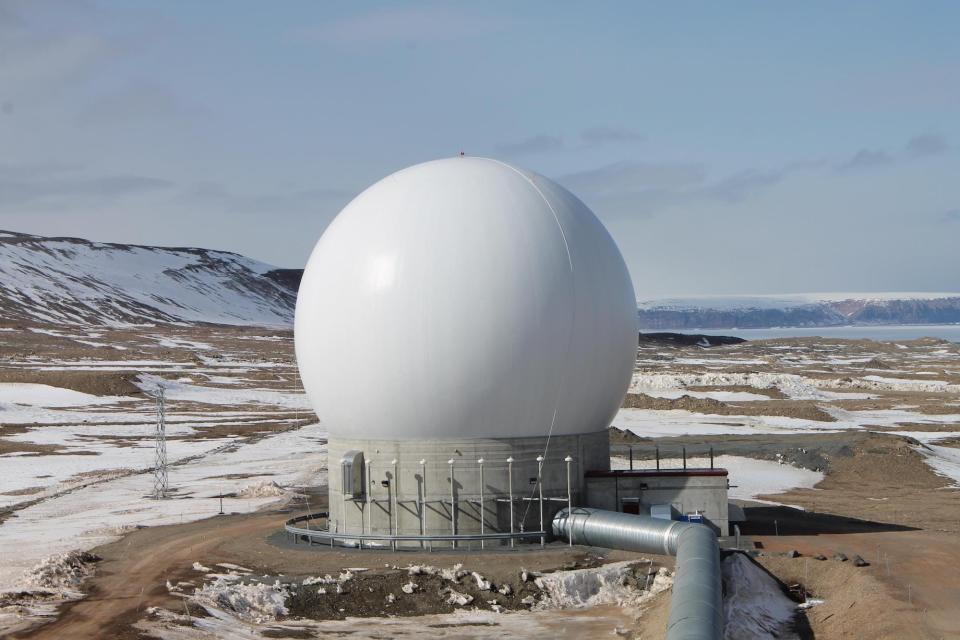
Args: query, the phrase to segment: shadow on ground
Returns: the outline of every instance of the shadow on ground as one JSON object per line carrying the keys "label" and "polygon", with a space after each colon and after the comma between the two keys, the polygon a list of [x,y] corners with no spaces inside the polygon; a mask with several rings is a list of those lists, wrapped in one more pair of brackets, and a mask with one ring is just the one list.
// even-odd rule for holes
{"label": "shadow on ground", "polygon": [[806,535],[911,531],[918,528],[902,525],[870,521],[824,513],[806,511],[784,506],[744,507],[747,521],[739,524],[742,535],[777,535],[786,536],[795,535],[802,536]]}

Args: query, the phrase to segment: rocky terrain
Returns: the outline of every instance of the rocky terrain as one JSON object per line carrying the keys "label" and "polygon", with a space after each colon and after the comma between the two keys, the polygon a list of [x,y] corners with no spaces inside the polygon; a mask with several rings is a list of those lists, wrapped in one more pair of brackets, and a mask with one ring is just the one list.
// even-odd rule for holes
{"label": "rocky terrain", "polygon": [[[358,637],[417,637],[428,627],[438,637],[582,637],[586,635],[661,638],[670,594],[651,591],[646,572],[671,568],[671,559],[549,545],[547,551],[411,554],[313,549],[284,540],[280,524],[294,515],[324,509],[327,464],[324,426],[313,418],[297,378],[290,330],[232,326],[73,327],[15,322],[0,323],[0,549],[18,549],[0,568],[0,627],[17,637],[53,638],[79,636],[194,638],[211,637],[296,638],[335,633]],[[710,454],[730,472],[731,495],[746,511],[742,543],[774,577],[746,577],[742,563],[729,578],[738,596],[728,603],[780,630],[762,637],[844,638],[854,623],[879,638],[946,638],[960,628],[955,602],[960,580],[950,569],[960,555],[956,535],[960,530],[960,347],[943,341],[882,342],[807,338],[749,342],[655,336],[641,343],[631,390],[612,425],[613,467],[652,466],[659,450],[661,464],[678,466],[684,448],[690,465],[706,465]],[[159,384],[166,390],[171,500],[151,500],[155,393]],[[453,579],[409,573],[416,564],[447,570],[463,565]],[[552,576],[542,587],[522,577],[521,568]],[[863,557],[869,567],[833,559]]]}

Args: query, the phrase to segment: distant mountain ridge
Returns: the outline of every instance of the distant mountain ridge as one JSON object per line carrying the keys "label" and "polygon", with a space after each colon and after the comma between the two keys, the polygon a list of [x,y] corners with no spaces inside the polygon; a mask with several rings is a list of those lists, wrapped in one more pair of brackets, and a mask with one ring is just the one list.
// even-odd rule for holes
{"label": "distant mountain ridge", "polygon": [[[117,325],[164,323],[204,323],[238,325],[291,326],[302,269],[280,269],[235,253],[198,248],[167,247],[95,242],[78,238],[48,237],[0,230],[0,322],[36,322],[83,325]],[[960,324],[960,293],[833,293],[747,296],[710,296],[652,299],[638,302],[638,318],[642,331],[909,324]]]}
{"label": "distant mountain ridge", "polygon": [[816,327],[872,325],[937,324],[960,324],[960,293],[832,293],[752,296],[710,296],[643,300],[638,303],[638,316],[641,330],[691,329],[746,329],[780,327]]}
{"label": "distant mountain ridge", "polygon": [[0,230],[0,320],[86,325],[117,325],[163,323],[206,323],[238,325],[288,326],[292,323],[299,275],[234,253],[197,248],[175,248],[96,242],[76,238],[46,237]]}

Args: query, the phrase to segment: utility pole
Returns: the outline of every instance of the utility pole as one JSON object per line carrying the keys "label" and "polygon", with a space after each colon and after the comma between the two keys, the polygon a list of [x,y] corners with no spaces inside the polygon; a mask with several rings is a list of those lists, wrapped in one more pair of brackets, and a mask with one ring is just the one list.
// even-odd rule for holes
{"label": "utility pole", "polygon": [[168,497],[168,479],[165,422],[165,404],[164,389],[162,385],[157,385],[156,408],[157,418],[156,422],[155,445],[154,488],[153,499],[163,499]]}

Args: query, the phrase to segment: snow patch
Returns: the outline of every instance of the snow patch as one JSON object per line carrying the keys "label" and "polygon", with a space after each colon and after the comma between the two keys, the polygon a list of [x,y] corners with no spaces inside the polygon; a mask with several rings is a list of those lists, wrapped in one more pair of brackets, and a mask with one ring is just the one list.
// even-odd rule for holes
{"label": "snow patch", "polygon": [[478,589],[484,591],[489,591],[493,589],[491,581],[486,579],[480,574],[476,572],[472,572],[471,574],[475,581]]}
{"label": "snow patch", "polygon": [[456,582],[462,578],[470,574],[470,572],[463,570],[461,562],[450,568],[439,568],[429,565],[410,565],[405,568],[410,576],[423,575],[437,575],[446,580]]}
{"label": "snow patch", "polygon": [[243,498],[254,498],[277,497],[286,496],[289,492],[272,480],[266,480],[245,486],[238,490],[236,496]]}
{"label": "snow patch", "polygon": [[794,374],[756,373],[737,373],[717,372],[695,373],[653,374],[639,372],[634,375],[630,390],[634,393],[643,393],[647,390],[664,391],[682,390],[689,386],[748,386],[761,389],[776,388],[792,399],[824,400],[830,397],[817,388],[816,384],[820,382]]}
{"label": "snow patch", "polygon": [[27,383],[0,383],[0,403],[9,403],[47,408],[107,405],[132,400],[124,397],[103,397],[63,388],[43,384]]}
{"label": "snow patch", "polygon": [[643,393],[652,397],[656,397],[670,399],[677,399],[685,395],[695,398],[704,399],[711,399],[723,402],[760,401],[767,401],[771,398],[766,395],[747,392],[715,391],[694,391],[683,389],[671,389],[667,390],[657,389],[644,389]]}
{"label": "snow patch", "polygon": [[[238,446],[228,443],[210,449],[210,443],[200,443],[206,450],[194,459],[184,459],[171,453],[171,460],[180,459],[181,463],[171,467],[171,482],[181,499],[151,500],[144,497],[152,486],[152,476],[148,471],[120,474],[100,482],[93,482],[18,511],[18,517],[5,521],[0,529],[0,549],[17,549],[17,554],[6,554],[0,564],[0,592],[23,590],[24,574],[47,554],[68,552],[82,545],[87,550],[115,540],[118,532],[129,526],[174,524],[215,516],[220,510],[219,492],[228,493],[242,486],[241,481],[223,478],[227,474],[268,476],[283,486],[325,482],[325,430],[319,425],[309,425],[302,428],[269,436],[254,443]],[[224,499],[224,506],[235,512],[249,512],[276,500],[272,498],[238,498]],[[75,456],[48,456],[42,459],[50,469]],[[143,449],[141,454],[149,465],[149,449]],[[4,464],[21,458],[4,458]]]}
{"label": "snow patch", "polygon": [[75,550],[67,553],[51,555],[41,560],[28,574],[25,581],[29,590],[43,592],[56,595],[63,598],[81,598],[80,588],[84,580],[93,573],[93,564],[101,558],[84,551]]}
{"label": "snow patch", "polygon": [[206,404],[223,405],[265,404],[298,410],[309,410],[310,406],[306,395],[301,393],[288,393],[267,389],[227,389],[216,387],[207,387],[176,381],[167,380],[158,376],[144,373],[139,375],[136,383],[145,393],[154,394],[158,386],[163,386],[166,399],[170,401],[188,401]]}
{"label": "snow patch", "polygon": [[240,583],[219,578],[212,583],[204,585],[196,591],[193,597],[203,604],[209,604],[234,613],[240,617],[258,622],[273,620],[288,613],[285,601],[289,594],[288,589],[277,580],[273,585]]}
{"label": "snow patch", "polygon": [[[758,496],[782,493],[794,488],[812,488],[824,479],[824,473],[793,466],[787,463],[739,456],[721,455],[714,458],[714,466],[726,469],[729,474],[728,479],[730,484],[729,497],[735,499],[754,499]],[[691,468],[709,468],[710,458],[693,458],[687,457],[687,465]],[[611,461],[611,469],[629,469],[629,460],[620,456],[612,456]],[[660,464],[662,468],[682,468],[682,459],[661,458]],[[634,460],[633,469],[653,469],[656,465],[655,461],[645,460]]]}
{"label": "snow patch", "polygon": [[441,591],[441,595],[446,595],[446,602],[449,604],[464,606],[473,602],[473,597],[468,594],[461,593],[452,588],[448,587]]}
{"label": "snow patch", "polygon": [[756,565],[744,554],[736,553],[726,556],[721,565],[724,594],[723,606],[725,623],[724,640],[798,638],[792,629],[797,607],[795,603],[783,594],[778,583],[762,569]]}
{"label": "snow patch", "polygon": [[944,381],[893,378],[872,375],[861,378],[850,378],[825,381],[824,386],[839,388],[854,388],[875,390],[908,391],[940,393],[960,393],[960,384],[951,384]]}
{"label": "snow patch", "polygon": [[925,457],[926,462],[937,474],[952,479],[952,487],[960,487],[960,449],[929,444],[924,447],[918,449]]}
{"label": "snow patch", "polygon": [[630,585],[629,578],[638,562],[634,560],[606,564],[600,567],[566,571],[559,571],[542,575],[535,580],[544,593],[543,599],[536,605],[538,609],[567,608],[577,608],[593,606],[602,604],[637,605],[647,598],[671,586],[672,578],[668,570],[661,568],[653,580],[649,590],[645,591]]}

